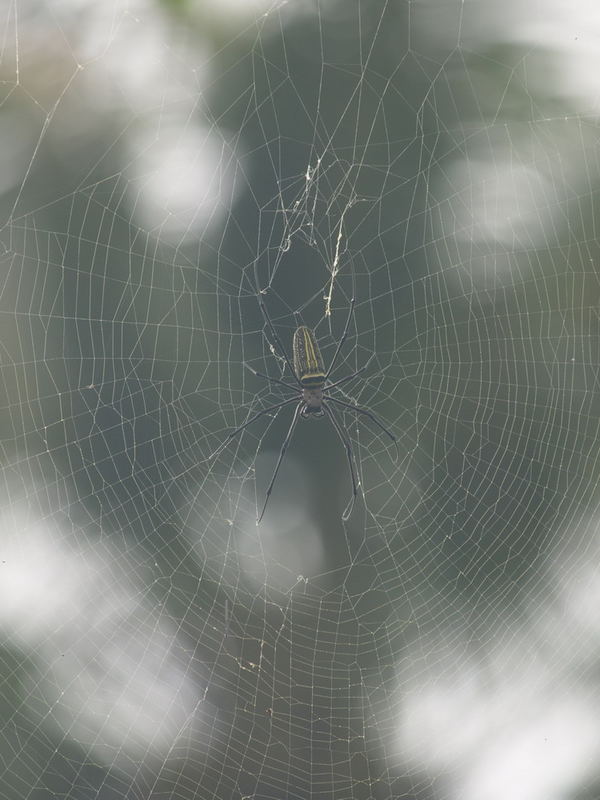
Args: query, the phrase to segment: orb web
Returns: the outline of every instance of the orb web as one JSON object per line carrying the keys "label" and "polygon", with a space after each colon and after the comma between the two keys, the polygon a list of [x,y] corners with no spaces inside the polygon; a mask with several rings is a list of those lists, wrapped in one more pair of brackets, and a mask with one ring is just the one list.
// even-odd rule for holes
{"label": "orb web", "polygon": [[[0,535],[0,717],[3,798],[430,798],[555,800],[597,795],[598,734],[595,665],[598,647],[598,297],[596,55],[579,31],[598,27],[594,11],[549,5],[542,24],[532,9],[514,5],[431,3],[148,4],[11,4],[4,19],[0,124],[3,130],[1,257],[2,531]],[[294,406],[265,415],[221,447],[235,428],[288,394],[255,372],[292,384],[294,377],[260,310],[263,302],[288,355],[296,327],[309,325],[328,365],[337,348],[353,298],[356,307],[331,380],[367,368],[337,389],[339,399],[371,409],[398,439],[399,459],[382,430],[348,408],[338,414],[351,440],[360,489],[351,517],[341,521],[352,488],[342,445],[324,420],[300,420],[260,526],[255,524]]]}

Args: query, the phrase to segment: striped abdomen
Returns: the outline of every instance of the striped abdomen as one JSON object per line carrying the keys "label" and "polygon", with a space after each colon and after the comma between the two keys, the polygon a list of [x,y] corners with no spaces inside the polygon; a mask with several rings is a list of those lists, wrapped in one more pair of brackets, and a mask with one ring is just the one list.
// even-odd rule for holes
{"label": "striped abdomen", "polygon": [[295,331],[293,339],[293,363],[296,376],[304,388],[321,388],[325,381],[325,370],[323,360],[313,332],[309,327],[301,326]]}

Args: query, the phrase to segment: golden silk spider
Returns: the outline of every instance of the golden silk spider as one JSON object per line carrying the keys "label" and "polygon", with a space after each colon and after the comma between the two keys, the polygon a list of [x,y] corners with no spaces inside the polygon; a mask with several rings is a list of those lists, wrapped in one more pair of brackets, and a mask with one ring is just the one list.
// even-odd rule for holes
{"label": "golden silk spider", "polygon": [[352,485],[352,496],[342,517],[343,521],[349,519],[358,491],[358,482],[353,462],[354,456],[350,438],[336,416],[330,404],[334,404],[354,413],[366,416],[394,442],[398,454],[397,440],[393,433],[368,409],[347,402],[329,394],[331,390],[361,374],[368,366],[370,359],[364,366],[332,383],[328,381],[347,336],[356,301],[352,298],[344,330],[329,366],[326,370],[313,329],[301,324],[294,332],[292,345],[293,355],[293,365],[276,331],[263,301],[260,306],[275,345],[274,352],[279,351],[285,362],[296,385],[261,373],[246,365],[255,375],[295,392],[295,396],[271,405],[257,413],[240,426],[234,429],[211,456],[215,456],[225,448],[229,441],[261,417],[293,403],[297,404],[268,487],[261,513],[257,519],[257,525],[262,520],[281,465],[299,418],[321,417],[327,416],[345,448]]}

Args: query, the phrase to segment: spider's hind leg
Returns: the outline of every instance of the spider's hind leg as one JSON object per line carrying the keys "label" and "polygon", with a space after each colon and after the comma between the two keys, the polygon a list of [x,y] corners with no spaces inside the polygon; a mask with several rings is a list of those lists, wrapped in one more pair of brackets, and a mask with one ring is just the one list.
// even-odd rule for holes
{"label": "spider's hind leg", "polygon": [[356,476],[353,460],[354,457],[351,443],[347,434],[335,416],[332,409],[328,408],[327,405],[323,404],[323,411],[327,414],[345,449],[352,482],[352,496],[342,516],[342,520],[346,521],[351,514],[358,492],[359,481]]}
{"label": "spider's hind leg", "polygon": [[286,451],[299,418],[302,406],[305,404],[302,400],[296,407],[293,418],[282,446],[279,455],[271,480],[266,492],[266,495],[262,510],[257,520],[257,525],[260,523],[263,517],[274,485],[282,462]]}

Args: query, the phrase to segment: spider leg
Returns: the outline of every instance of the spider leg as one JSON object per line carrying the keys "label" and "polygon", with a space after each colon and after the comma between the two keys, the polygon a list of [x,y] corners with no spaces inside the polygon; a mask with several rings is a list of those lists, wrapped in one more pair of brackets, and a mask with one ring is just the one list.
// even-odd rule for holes
{"label": "spider leg", "polygon": [[274,327],[266,308],[265,302],[261,300],[259,301],[261,310],[274,340],[284,358],[292,376],[293,376],[298,386],[302,386],[297,377],[286,351]]}
{"label": "spider leg", "polygon": [[344,407],[356,413],[365,415],[376,425],[394,442],[396,449],[396,456],[395,460],[398,460],[399,456],[399,451],[396,436],[392,433],[380,422],[374,414],[366,409],[351,404],[333,397],[326,395],[324,397],[327,401],[335,403]]}
{"label": "spider leg", "polygon": [[348,519],[352,511],[358,491],[358,482],[355,473],[353,461],[353,453],[350,441],[346,433],[336,418],[332,410],[328,408],[324,402],[322,407],[331,421],[333,426],[337,433],[345,448],[351,477],[352,483],[352,497],[347,506],[342,516],[344,522]]}
{"label": "spider leg", "polygon": [[286,451],[299,418],[300,411],[304,404],[304,401],[301,401],[296,408],[287,434],[280,451],[277,463],[274,470],[266,495],[263,507],[259,517],[257,519],[257,526],[261,521],[265,512],[269,498],[276,480],[278,473],[280,467]]}
{"label": "spider leg", "polygon": [[297,401],[297,397],[293,397],[265,408],[256,414],[239,427],[233,430],[221,444],[208,458],[208,461],[220,453],[227,445],[229,441],[263,415],[280,408],[286,405]]}
{"label": "spider leg", "polygon": [[328,370],[325,377],[327,378],[332,371],[335,365],[335,363],[342,347],[347,337],[349,327],[351,318],[354,310],[355,303],[355,299],[352,298],[348,315],[343,333],[333,357]]}
{"label": "spider leg", "polygon": [[295,391],[297,391],[298,387],[276,378],[271,377],[256,370],[251,367],[251,366],[244,362],[244,366],[255,375],[259,377],[263,378],[271,382],[279,384]]}
{"label": "spider leg", "polygon": [[351,374],[333,383],[326,386],[325,389],[328,390],[332,388],[336,387],[345,382],[357,376],[363,372],[367,369],[375,354],[373,353],[369,358],[366,363],[366,364]]}

